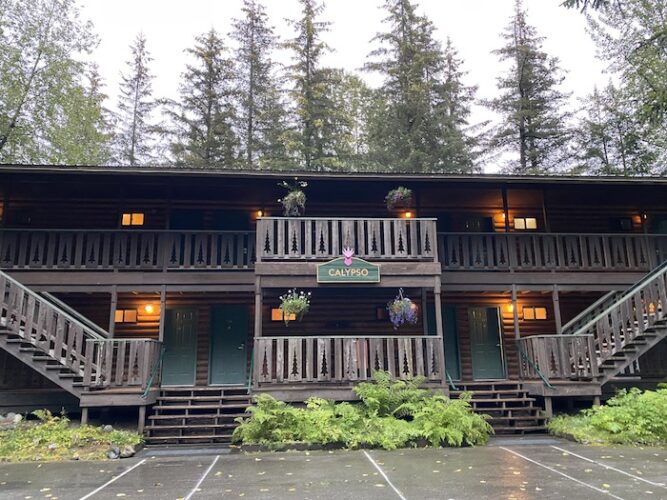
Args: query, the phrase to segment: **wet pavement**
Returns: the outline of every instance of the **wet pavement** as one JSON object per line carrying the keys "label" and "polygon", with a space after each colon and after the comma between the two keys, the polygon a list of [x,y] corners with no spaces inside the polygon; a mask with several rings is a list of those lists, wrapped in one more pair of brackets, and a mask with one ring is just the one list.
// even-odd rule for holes
{"label": "wet pavement", "polygon": [[545,438],[539,439],[496,439],[487,447],[460,449],[418,449],[390,451],[324,451],[242,454],[229,454],[222,450],[146,450],[141,456],[121,461],[13,464],[0,465],[0,499],[150,499],[208,499],[231,498],[264,499],[376,499],[380,500],[447,499],[579,499],[612,498],[626,500],[667,499],[667,450],[653,448],[591,447]]}

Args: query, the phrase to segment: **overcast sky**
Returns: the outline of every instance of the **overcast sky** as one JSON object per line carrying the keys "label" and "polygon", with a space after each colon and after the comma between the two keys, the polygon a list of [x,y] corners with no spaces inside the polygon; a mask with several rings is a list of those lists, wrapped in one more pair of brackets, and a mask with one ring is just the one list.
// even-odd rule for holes
{"label": "overcast sky", "polygon": [[[107,85],[107,92],[115,101],[120,72],[129,56],[129,45],[139,31],[147,36],[147,46],[153,57],[154,97],[176,97],[180,75],[186,62],[184,49],[192,45],[195,36],[213,28],[224,34],[229,33],[232,19],[240,16],[241,0],[80,0],[83,16],[93,21],[101,42],[94,56]],[[419,12],[428,16],[437,27],[436,36],[443,41],[450,36],[465,62],[463,67],[468,72],[467,83],[479,86],[477,98],[490,98],[496,94],[496,77],[504,70],[491,51],[503,45],[500,36],[512,15],[514,0],[422,0],[419,4]],[[585,30],[585,17],[577,11],[560,7],[561,0],[523,0],[528,12],[528,20],[545,39],[544,48],[549,54],[559,57],[567,76],[562,88],[573,93],[572,106],[577,105],[577,98],[589,94],[595,84],[604,85],[609,78],[604,72],[604,64],[595,59],[595,47]],[[381,7],[383,0],[328,0],[322,19],[332,22],[331,29],[323,38],[335,51],[325,57],[325,64],[353,71],[361,67],[373,46],[370,42],[375,33],[383,29],[382,20],[385,15]],[[291,37],[292,33],[284,18],[296,18],[301,14],[297,0],[264,0],[271,22],[282,39]],[[475,106],[472,122],[479,122],[492,118],[488,111]],[[365,78],[372,86],[379,83],[378,76],[365,74]],[[276,58],[284,61],[284,55]]]}

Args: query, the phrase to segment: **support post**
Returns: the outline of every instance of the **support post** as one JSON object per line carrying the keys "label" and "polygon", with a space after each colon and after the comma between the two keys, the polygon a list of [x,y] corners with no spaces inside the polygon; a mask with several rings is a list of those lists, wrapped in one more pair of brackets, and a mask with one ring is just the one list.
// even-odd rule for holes
{"label": "support post", "polygon": [[87,425],[88,421],[88,408],[86,407],[82,407],[81,410],[81,425]]}
{"label": "support post", "polygon": [[558,285],[553,285],[552,295],[553,299],[554,314],[554,318],[556,330],[556,333],[560,335],[562,332],[562,326],[561,313],[559,299],[559,294]]}
{"label": "support post", "polygon": [[435,278],[434,291],[435,323],[435,331],[436,335],[439,339],[438,343],[439,349],[439,356],[441,361],[442,379],[442,386],[446,393],[448,393],[446,365],[445,362],[444,341],[441,296],[441,279],[439,276]]}
{"label": "support post", "polygon": [[112,338],[114,337],[115,323],[115,315],[117,307],[117,285],[112,285],[111,290],[110,313],[108,332],[109,332],[109,337]]}
{"label": "support post", "polygon": [[598,396],[594,396],[593,401],[593,406],[598,407],[596,406],[600,406],[601,402],[601,399],[599,395]]}
{"label": "support post", "polygon": [[553,411],[552,398],[551,396],[545,396],[544,398],[545,410],[545,416],[550,419],[553,415]]}
{"label": "support post", "polygon": [[[262,336],[262,312],[263,302],[261,282],[261,277],[257,276],[255,284],[255,297],[254,338],[253,343],[252,356],[256,358],[256,352],[255,347],[257,343],[256,340]],[[251,373],[250,376],[252,380],[252,384],[254,388],[258,388],[258,377],[255,376],[255,373]],[[254,372],[258,372],[258,365],[253,358],[251,361],[252,371]]]}
{"label": "support post", "polygon": [[160,292],[160,304],[159,323],[158,339],[161,343],[164,338],[165,323],[166,313],[166,285],[162,285]]}
{"label": "support post", "polygon": [[514,283],[512,286],[511,293],[512,306],[513,318],[514,329],[515,339],[518,340],[520,339],[520,332],[518,311],[517,294],[517,287]]}
{"label": "support post", "polygon": [[422,287],[421,292],[421,301],[422,313],[423,329],[423,333],[425,336],[429,335],[428,315],[427,312],[427,296],[426,289]]}
{"label": "support post", "polygon": [[501,189],[503,208],[505,232],[510,232],[509,212],[507,187],[503,186]]}
{"label": "support post", "polygon": [[143,434],[144,430],[146,415],[146,407],[146,405],[139,406],[138,424],[137,429],[137,433],[139,434]]}

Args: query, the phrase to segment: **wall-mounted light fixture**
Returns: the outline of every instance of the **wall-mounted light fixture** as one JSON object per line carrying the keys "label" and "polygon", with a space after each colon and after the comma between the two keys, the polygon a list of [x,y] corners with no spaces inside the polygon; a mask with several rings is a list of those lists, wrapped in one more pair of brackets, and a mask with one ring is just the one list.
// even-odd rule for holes
{"label": "wall-mounted light fixture", "polygon": [[404,218],[409,219],[413,218],[414,217],[414,213],[411,211],[405,211],[403,215]]}
{"label": "wall-mounted light fixture", "polygon": [[154,305],[149,303],[144,306],[144,312],[147,314],[154,314],[156,309]]}
{"label": "wall-mounted light fixture", "polygon": [[262,209],[258,209],[260,210],[257,210],[256,215],[259,219],[259,217],[263,217],[264,215],[264,211]]}

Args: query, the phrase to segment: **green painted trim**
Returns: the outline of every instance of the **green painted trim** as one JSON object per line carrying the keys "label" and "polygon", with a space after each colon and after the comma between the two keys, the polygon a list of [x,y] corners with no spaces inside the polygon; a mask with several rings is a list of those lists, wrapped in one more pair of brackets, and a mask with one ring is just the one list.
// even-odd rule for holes
{"label": "green painted trim", "polygon": [[[359,258],[352,258],[352,265],[345,266],[344,261],[344,257],[340,257],[317,266],[317,283],[380,283],[380,266],[369,262]],[[331,272],[339,272],[341,275],[332,276]]]}

